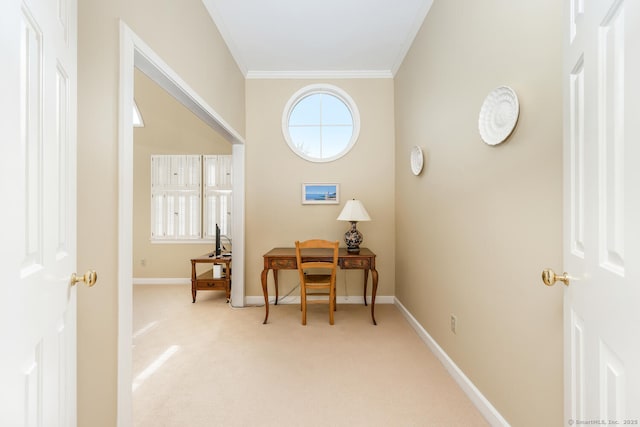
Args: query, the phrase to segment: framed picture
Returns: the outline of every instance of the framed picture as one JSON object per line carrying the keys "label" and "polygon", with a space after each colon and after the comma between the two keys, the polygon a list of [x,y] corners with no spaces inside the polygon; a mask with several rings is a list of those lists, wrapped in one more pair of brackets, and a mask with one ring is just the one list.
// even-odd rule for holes
{"label": "framed picture", "polygon": [[302,204],[339,204],[339,184],[333,183],[304,183],[302,186]]}

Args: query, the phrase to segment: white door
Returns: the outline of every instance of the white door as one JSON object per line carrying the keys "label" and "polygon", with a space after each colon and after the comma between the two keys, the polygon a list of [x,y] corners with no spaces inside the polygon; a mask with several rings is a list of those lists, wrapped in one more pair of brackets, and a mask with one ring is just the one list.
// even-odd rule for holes
{"label": "white door", "polygon": [[0,52],[1,58],[0,131],[2,137],[0,159],[2,236],[0,240],[0,331],[2,363],[0,369],[0,426],[76,426],[76,289],[70,285],[70,277],[76,267],[76,119],[77,0],[1,0],[0,5]]}
{"label": "white door", "polygon": [[565,425],[582,422],[636,425],[640,423],[640,104],[640,3],[636,0],[565,0],[563,85],[564,90],[564,268],[571,282],[564,290]]}

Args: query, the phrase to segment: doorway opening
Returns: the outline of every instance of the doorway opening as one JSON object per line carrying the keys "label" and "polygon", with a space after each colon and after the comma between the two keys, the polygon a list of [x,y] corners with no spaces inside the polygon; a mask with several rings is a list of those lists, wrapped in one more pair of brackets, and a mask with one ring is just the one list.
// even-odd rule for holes
{"label": "doorway opening", "polygon": [[234,216],[233,231],[234,240],[233,244],[234,280],[230,304],[244,307],[244,139],[187,84],[141,39],[121,20],[120,27],[121,40],[120,51],[119,125],[119,132],[118,239],[118,382],[117,415],[118,425],[129,425],[132,418],[132,323],[133,243],[132,239],[133,223],[133,120],[132,115],[134,95],[134,67],[141,71],[232,144],[232,166],[234,171],[233,190],[233,212]]}

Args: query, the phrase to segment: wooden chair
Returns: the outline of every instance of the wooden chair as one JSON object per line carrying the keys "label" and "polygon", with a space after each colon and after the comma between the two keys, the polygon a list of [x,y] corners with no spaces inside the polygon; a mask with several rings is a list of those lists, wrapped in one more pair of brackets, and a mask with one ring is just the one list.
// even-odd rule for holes
{"label": "wooden chair", "polygon": [[[338,241],[333,242],[319,239],[314,239],[301,242],[296,241],[296,258],[300,281],[301,297],[302,325],[306,325],[307,304],[329,304],[329,321],[332,326],[334,323],[334,312],[336,309],[336,273],[338,258]],[[328,249],[332,250],[332,261],[320,260],[314,260],[312,249]],[[326,299],[315,299],[307,300],[307,296],[313,296],[321,295],[329,297]],[[301,254],[302,250],[308,250],[303,263]]]}

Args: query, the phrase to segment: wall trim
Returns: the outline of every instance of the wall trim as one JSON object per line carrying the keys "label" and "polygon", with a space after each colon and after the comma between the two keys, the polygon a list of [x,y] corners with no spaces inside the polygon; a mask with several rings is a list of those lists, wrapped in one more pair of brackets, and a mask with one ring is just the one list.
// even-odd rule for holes
{"label": "wall trim", "polygon": [[395,304],[434,355],[438,358],[445,368],[484,417],[488,421],[491,426],[498,426],[509,427],[510,425],[477,388],[463,372],[420,324],[415,318],[397,298],[395,298]]}
{"label": "wall trim", "polygon": [[391,70],[354,70],[332,71],[314,70],[316,71],[261,71],[255,70],[246,73],[246,80],[257,79],[393,79],[393,74]]}
{"label": "wall trim", "polygon": [[[158,56],[124,21],[120,20],[119,82],[118,137],[118,285],[117,390],[117,427],[130,427],[133,414],[131,379],[132,375],[132,357],[131,353],[133,304],[132,302],[133,256],[132,232],[133,228],[133,130],[132,115],[134,87],[134,67],[139,69],[179,101],[199,118],[222,134],[232,145],[233,165],[236,176],[244,177],[244,141],[241,135],[236,131]],[[244,212],[244,180],[234,178],[233,188],[234,194],[234,262],[239,269],[238,273],[234,275],[234,285],[231,296],[236,306],[242,306],[244,301]]]}
{"label": "wall trim", "polygon": [[[362,304],[363,299],[362,295],[352,295],[348,296],[337,296],[337,304]],[[289,304],[300,304],[300,295],[292,295],[290,296],[281,296],[278,304],[286,305]],[[246,301],[247,305],[258,306],[264,306],[264,296],[247,296]],[[376,296],[376,304],[395,304],[395,296]],[[270,294],[269,298],[270,304],[273,304],[275,296]],[[367,301],[369,305],[371,301],[371,297],[367,295]]]}
{"label": "wall trim", "polygon": [[133,285],[191,285],[191,278],[133,278]]}

